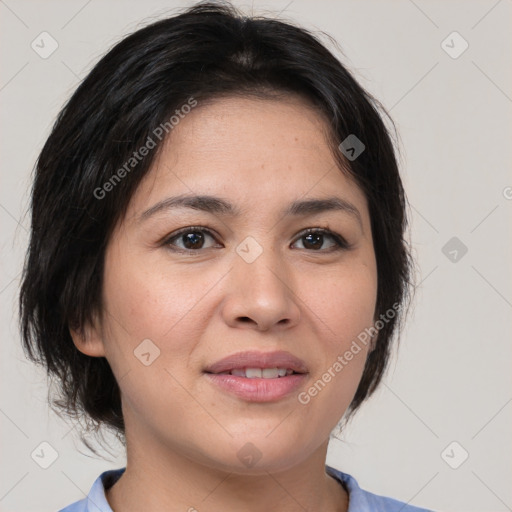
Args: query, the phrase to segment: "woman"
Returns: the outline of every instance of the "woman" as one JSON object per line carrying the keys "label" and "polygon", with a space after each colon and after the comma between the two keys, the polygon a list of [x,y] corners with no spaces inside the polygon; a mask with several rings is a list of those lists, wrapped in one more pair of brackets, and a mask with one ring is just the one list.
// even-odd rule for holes
{"label": "woman", "polygon": [[32,194],[32,231],[20,298],[23,341],[29,357],[44,364],[60,383],[62,395],[56,404],[70,414],[114,430],[126,444],[127,467],[102,473],[86,498],[62,510],[71,511],[210,510],[418,511],[422,510],[360,489],[354,477],[325,465],[329,435],[342,418],[346,421],[376,389],[382,378],[407,292],[410,258],[403,237],[406,224],[405,200],[391,140],[378,111],[378,103],[361,88],[339,61],[309,32],[278,20],[242,17],[231,5],[201,3],[174,17],[161,20],[123,39],[95,66],[62,111],[40,155]]}

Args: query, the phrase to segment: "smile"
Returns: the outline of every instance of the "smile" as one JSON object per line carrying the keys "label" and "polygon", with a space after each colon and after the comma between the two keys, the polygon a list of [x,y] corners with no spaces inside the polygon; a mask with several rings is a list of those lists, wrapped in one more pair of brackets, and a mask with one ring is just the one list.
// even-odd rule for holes
{"label": "smile", "polygon": [[272,379],[277,378],[281,378],[291,374],[295,373],[292,369],[282,368],[238,368],[228,371],[219,373],[218,375],[233,375],[250,379],[255,378]]}

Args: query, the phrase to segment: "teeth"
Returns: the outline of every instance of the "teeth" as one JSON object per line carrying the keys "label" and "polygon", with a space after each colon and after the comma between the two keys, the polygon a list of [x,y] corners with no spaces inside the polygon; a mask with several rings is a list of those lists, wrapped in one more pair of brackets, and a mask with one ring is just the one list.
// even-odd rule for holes
{"label": "teeth", "polygon": [[263,369],[259,368],[248,368],[244,369],[234,369],[230,372],[222,372],[225,373],[230,373],[231,375],[248,378],[264,378],[269,379],[273,378],[284,377],[293,373],[293,370],[284,368],[267,368]]}
{"label": "teeth", "polygon": [[262,370],[262,377],[265,378],[277,378],[278,376],[278,368],[267,368]]}
{"label": "teeth", "polygon": [[248,378],[261,378],[262,376],[262,370],[258,368],[247,368],[245,371],[245,376]]}

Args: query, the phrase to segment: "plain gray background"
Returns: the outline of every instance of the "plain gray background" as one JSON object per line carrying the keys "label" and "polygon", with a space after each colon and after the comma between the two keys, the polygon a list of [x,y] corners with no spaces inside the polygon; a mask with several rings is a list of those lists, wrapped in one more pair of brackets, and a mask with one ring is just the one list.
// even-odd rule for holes
{"label": "plain gray background", "polygon": [[[449,1],[406,0],[392,1],[294,1],[255,2],[233,2],[248,12],[278,14],[309,29],[326,31],[338,41],[345,55],[330,46],[367,89],[382,101],[396,122],[401,137],[402,173],[411,206],[411,239],[418,266],[418,290],[398,353],[380,390],[360,411],[343,435],[331,441],[328,463],[356,477],[363,488],[418,505],[446,511],[512,511],[511,428],[512,424],[511,347],[510,341],[512,296],[510,223],[512,204],[511,148],[512,92],[511,0]],[[25,216],[31,170],[59,109],[93,64],[125,34],[193,2],[80,0],[54,1],[0,0],[1,45],[0,100],[2,111],[0,221],[1,225],[0,326],[2,332],[0,418],[1,438],[0,511],[52,512],[84,496],[101,471],[125,465],[121,452],[110,461],[94,458],[77,440],[76,430],[48,410],[46,375],[24,359],[17,330],[16,301],[29,223]],[[59,46],[53,54],[43,59],[30,45],[44,37],[47,51],[52,41],[40,33],[47,31]],[[41,442],[49,443],[58,458],[45,470],[30,455],[53,451]]]}

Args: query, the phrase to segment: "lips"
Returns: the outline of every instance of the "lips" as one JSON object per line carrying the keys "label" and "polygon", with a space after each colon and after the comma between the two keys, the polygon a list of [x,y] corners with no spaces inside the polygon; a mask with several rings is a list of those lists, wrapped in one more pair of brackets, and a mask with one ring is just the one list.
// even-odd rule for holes
{"label": "lips", "polygon": [[307,380],[309,372],[305,362],[289,353],[283,351],[267,353],[249,351],[234,354],[220,360],[206,368],[204,372],[206,378],[215,388],[248,402],[276,402],[292,396]]}
{"label": "lips", "polygon": [[[309,371],[304,361],[285,351],[267,352],[246,351],[234,354],[222,359],[207,367],[204,371],[212,374],[231,373],[236,374],[242,370],[253,369],[268,370],[273,369],[284,370],[290,370],[294,373],[298,373],[303,374]],[[253,377],[250,374],[248,378]],[[255,377],[259,376],[256,373]],[[287,374],[291,373],[287,371]]]}

